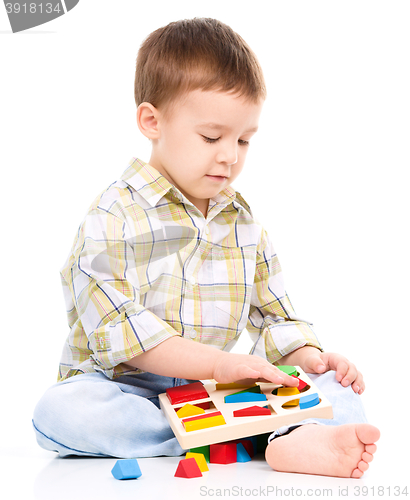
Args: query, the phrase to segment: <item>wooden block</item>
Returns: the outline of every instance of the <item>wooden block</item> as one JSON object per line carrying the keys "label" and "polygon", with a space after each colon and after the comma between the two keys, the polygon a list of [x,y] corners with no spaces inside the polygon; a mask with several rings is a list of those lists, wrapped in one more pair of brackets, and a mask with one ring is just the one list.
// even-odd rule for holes
{"label": "wooden block", "polygon": [[299,378],[294,375],[291,376],[295,378],[299,381],[299,383],[298,387],[297,387],[300,392],[302,392],[302,391],[308,384],[306,382]]}
{"label": "wooden block", "polygon": [[259,385],[254,385],[254,386],[246,388],[246,389],[230,394],[232,395],[236,395],[244,393],[261,393],[261,389]]}
{"label": "wooden block", "polygon": [[220,443],[218,444],[214,444],[210,445],[210,463],[225,464],[235,463],[237,459],[237,450],[236,443]]}
{"label": "wooden block", "polygon": [[256,453],[256,441],[255,444],[252,442],[252,438],[247,438],[249,439],[244,439],[236,441],[237,445],[238,443],[238,442],[242,444],[250,457],[252,458]]}
{"label": "wooden block", "polygon": [[142,474],[137,459],[124,459],[122,460],[118,460],[115,464],[111,472],[114,477],[119,480],[130,479],[135,479],[139,478]]}
{"label": "wooden block", "polygon": [[196,430],[203,429],[216,426],[225,425],[226,423],[224,418],[220,411],[215,411],[217,412],[207,413],[201,415],[184,419],[182,421],[186,432],[191,432]]}
{"label": "wooden block", "polygon": [[306,396],[302,396],[299,401],[299,407],[302,409],[314,407],[320,403],[320,399],[318,393],[314,393]]}
{"label": "wooden block", "polygon": [[198,453],[188,452],[186,455],[186,459],[190,458],[194,458],[196,461],[199,467],[201,472],[204,472],[209,471],[205,457],[202,453]]}
{"label": "wooden block", "polygon": [[202,477],[201,471],[195,459],[196,458],[190,458],[186,459],[182,459],[179,463],[176,471],[174,477],[189,478]]}
{"label": "wooden block", "polygon": [[233,411],[233,416],[236,417],[261,416],[266,415],[271,415],[271,411],[267,407],[253,406]]}
{"label": "wooden block", "polygon": [[279,389],[278,387],[277,394],[279,396],[286,396],[299,395],[300,393],[300,391],[295,387],[280,387]]}
{"label": "wooden block", "polygon": [[194,382],[196,383],[186,384],[181,386],[173,387],[166,389],[166,393],[171,404],[175,404],[182,403],[195,400],[203,399],[208,397],[208,393],[201,382]]}
{"label": "wooden block", "polygon": [[299,399],[296,399],[289,401],[283,404],[282,406],[283,408],[296,407],[299,405]]}
{"label": "wooden block", "polygon": [[226,403],[251,402],[262,401],[266,401],[267,399],[265,394],[258,394],[246,392],[243,392],[238,394],[233,394],[225,396],[224,401]]}
{"label": "wooden block", "polygon": [[296,368],[294,366],[288,365],[278,365],[277,368],[278,368],[283,372],[288,375],[293,375],[297,376],[298,373]]}
{"label": "wooden block", "polygon": [[251,457],[250,456],[246,450],[242,443],[237,443],[237,462],[247,462],[251,461]]}
{"label": "wooden block", "polygon": [[183,418],[197,415],[206,413],[205,412],[205,410],[197,406],[187,403],[181,408],[176,412],[179,418]]}
{"label": "wooden block", "polygon": [[247,384],[235,383],[228,383],[226,384],[216,383],[215,390],[224,390],[237,389],[244,388],[244,389],[248,388],[252,388],[256,386],[256,384],[251,385]]}
{"label": "wooden block", "polygon": [[210,458],[210,449],[209,445],[205,445],[207,446],[202,446],[190,449],[189,452],[196,453],[200,454],[199,453],[204,455],[206,461],[209,462]]}

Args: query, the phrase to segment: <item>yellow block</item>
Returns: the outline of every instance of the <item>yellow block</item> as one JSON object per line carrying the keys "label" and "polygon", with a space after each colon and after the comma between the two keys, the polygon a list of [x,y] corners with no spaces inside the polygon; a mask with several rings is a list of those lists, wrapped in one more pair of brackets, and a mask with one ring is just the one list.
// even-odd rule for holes
{"label": "yellow block", "polygon": [[204,472],[209,471],[205,457],[202,453],[200,453],[188,452],[186,455],[186,459],[190,458],[194,458],[196,461],[199,467],[201,472]]}
{"label": "yellow block", "polygon": [[283,404],[283,407],[291,407],[298,406],[299,404],[299,399],[295,399],[297,400],[293,400],[286,402],[288,403]]}
{"label": "yellow block", "polygon": [[176,413],[179,418],[183,418],[191,416],[193,416],[205,413],[205,410],[194,405],[189,404],[185,404],[182,408],[179,409]]}
{"label": "yellow block", "polygon": [[216,416],[189,421],[183,422],[184,427],[186,432],[189,432],[202,429],[226,424],[224,417],[221,414]]}
{"label": "yellow block", "polygon": [[278,388],[277,393],[278,396],[289,396],[301,394],[297,387],[280,387],[282,388]]}

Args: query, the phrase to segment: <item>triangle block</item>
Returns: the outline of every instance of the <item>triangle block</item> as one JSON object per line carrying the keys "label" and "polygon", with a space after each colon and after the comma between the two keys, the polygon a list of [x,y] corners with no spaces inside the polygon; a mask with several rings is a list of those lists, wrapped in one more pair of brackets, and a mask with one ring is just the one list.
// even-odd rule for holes
{"label": "triangle block", "polygon": [[251,458],[247,451],[242,443],[238,443],[237,446],[237,462],[247,462],[251,461]]}
{"label": "triangle block", "polygon": [[236,417],[259,416],[266,415],[271,415],[271,411],[266,407],[257,406],[254,406],[245,408],[233,411],[233,416]]}
{"label": "triangle block", "polygon": [[126,459],[122,460],[118,460],[111,471],[111,472],[115,479],[121,480],[126,479],[135,479],[139,478],[142,474],[138,463],[136,459]]}
{"label": "triangle block", "polygon": [[195,458],[188,458],[186,459],[182,459],[179,463],[176,471],[174,477],[188,478],[203,477],[200,469]]}

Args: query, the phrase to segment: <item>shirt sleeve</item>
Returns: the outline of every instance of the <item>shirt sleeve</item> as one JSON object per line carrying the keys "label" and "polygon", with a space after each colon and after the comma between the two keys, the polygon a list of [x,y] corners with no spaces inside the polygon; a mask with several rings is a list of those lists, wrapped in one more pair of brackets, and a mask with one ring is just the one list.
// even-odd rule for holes
{"label": "shirt sleeve", "polygon": [[71,330],[64,351],[65,376],[61,375],[60,363],[60,379],[68,377],[82,371],[101,371],[111,379],[133,370],[121,364],[156,346],[167,339],[180,334],[166,322],[144,307],[140,302],[140,288],[132,240],[135,236],[131,227],[126,223],[126,219],[99,208],[95,208],[88,213],[81,225],[71,253],[61,273],[69,323]]}
{"label": "shirt sleeve", "polygon": [[262,228],[261,237],[257,249],[257,255],[255,275],[247,326],[246,328],[254,344],[250,353],[264,357],[271,363],[276,363],[284,356],[303,346],[312,346],[323,350],[311,327],[311,323],[298,318],[294,311],[284,287],[282,270],[277,256],[274,250],[273,245],[265,229]]}

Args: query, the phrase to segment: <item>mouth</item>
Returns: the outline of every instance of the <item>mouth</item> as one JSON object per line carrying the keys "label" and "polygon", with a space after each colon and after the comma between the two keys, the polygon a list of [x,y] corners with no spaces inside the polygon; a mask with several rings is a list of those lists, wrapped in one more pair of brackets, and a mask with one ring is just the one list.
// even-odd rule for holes
{"label": "mouth", "polygon": [[226,179],[229,177],[221,176],[211,175],[207,175],[207,177],[208,177],[215,180],[221,181]]}

